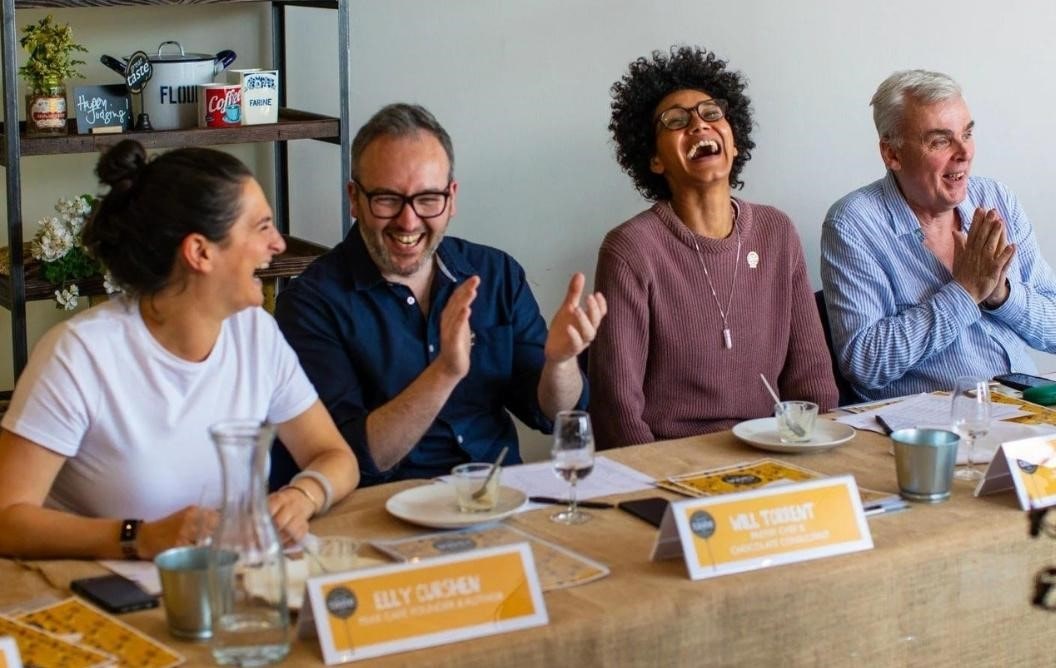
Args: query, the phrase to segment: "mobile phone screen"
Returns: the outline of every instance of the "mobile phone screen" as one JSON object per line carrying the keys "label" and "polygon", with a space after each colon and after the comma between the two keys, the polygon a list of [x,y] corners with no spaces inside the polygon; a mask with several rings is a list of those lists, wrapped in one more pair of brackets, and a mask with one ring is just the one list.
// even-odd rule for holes
{"label": "mobile phone screen", "polygon": [[155,607],[159,604],[157,597],[146,592],[133,581],[116,574],[75,580],[70,585],[72,591],[109,612],[119,613]]}
{"label": "mobile phone screen", "polygon": [[1056,383],[1056,381],[1037,376],[1021,373],[1014,373],[996,376],[994,380],[1013,389],[1022,390],[1033,387],[1052,384]]}
{"label": "mobile phone screen", "polygon": [[660,526],[664,514],[669,503],[667,499],[656,497],[650,497],[648,498],[625,501],[617,504],[618,508],[635,516],[643,520],[656,527]]}

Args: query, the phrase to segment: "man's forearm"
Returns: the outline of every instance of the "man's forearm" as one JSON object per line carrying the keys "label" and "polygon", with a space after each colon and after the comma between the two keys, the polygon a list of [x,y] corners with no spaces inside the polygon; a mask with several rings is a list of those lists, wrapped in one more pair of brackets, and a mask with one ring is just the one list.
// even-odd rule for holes
{"label": "man's forearm", "polygon": [[444,372],[435,361],[401,392],[388,402],[369,414],[366,423],[367,446],[377,468],[381,471],[389,470],[403,459],[422,438],[441,410],[455,387],[461,379]]}
{"label": "man's forearm", "polygon": [[537,395],[540,407],[543,412],[550,420],[554,419],[559,411],[573,408],[580,398],[583,388],[582,378],[578,365],[577,359],[573,357],[563,362],[555,362],[547,361],[544,365],[540,378]]}

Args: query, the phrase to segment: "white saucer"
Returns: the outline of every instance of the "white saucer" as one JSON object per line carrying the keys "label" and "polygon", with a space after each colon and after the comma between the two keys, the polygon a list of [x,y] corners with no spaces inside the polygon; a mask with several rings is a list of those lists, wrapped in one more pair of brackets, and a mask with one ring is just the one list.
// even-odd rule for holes
{"label": "white saucer", "polygon": [[[287,605],[290,610],[297,611],[302,607],[306,581],[309,577],[310,565],[308,556],[295,559],[286,557],[286,575]],[[271,589],[268,578],[263,577],[263,573],[251,571],[245,574],[246,581],[245,585],[250,594],[268,600]],[[390,562],[379,559],[357,555],[352,563],[340,572],[356,570]]]}
{"label": "white saucer", "polygon": [[494,510],[487,512],[464,513],[459,510],[457,505],[454,485],[446,483],[435,483],[405,490],[394,495],[388,499],[385,506],[387,511],[396,517],[415,524],[433,528],[462,528],[507,517],[522,507],[527,501],[526,495],[519,490],[508,487],[499,487],[499,498]]}
{"label": "white saucer", "polygon": [[851,440],[855,435],[855,430],[848,425],[821,418],[816,419],[814,432],[810,440],[802,443],[782,443],[779,438],[776,418],[771,417],[744,421],[733,427],[732,432],[737,438],[758,448],[769,451],[781,453],[803,453],[824,451],[838,446]]}

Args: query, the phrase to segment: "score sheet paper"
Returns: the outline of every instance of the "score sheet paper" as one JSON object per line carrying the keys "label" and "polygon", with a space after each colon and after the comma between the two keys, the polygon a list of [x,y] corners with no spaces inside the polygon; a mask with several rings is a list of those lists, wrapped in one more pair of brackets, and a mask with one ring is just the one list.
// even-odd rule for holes
{"label": "score sheet paper", "polygon": [[691,579],[696,580],[870,549],[873,544],[854,477],[847,475],[717,496],[682,500],[670,504],[662,521],[652,556],[653,561],[683,555]]}
{"label": "score sheet paper", "polygon": [[973,495],[978,496],[1010,490],[1015,491],[1020,506],[1024,511],[1056,504],[1056,436],[1040,436],[1002,444],[988,466],[984,475]]}
{"label": "score sheet paper", "polygon": [[314,624],[326,664],[331,665],[537,626],[546,625],[548,618],[530,547],[526,542],[406,563],[310,578],[307,585],[310,605],[302,608],[298,634],[303,637],[307,625]]}

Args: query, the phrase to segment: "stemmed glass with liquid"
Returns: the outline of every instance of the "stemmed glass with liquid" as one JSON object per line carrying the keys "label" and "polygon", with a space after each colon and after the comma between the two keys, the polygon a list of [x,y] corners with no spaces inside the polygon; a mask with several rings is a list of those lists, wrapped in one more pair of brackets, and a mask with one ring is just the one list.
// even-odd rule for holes
{"label": "stemmed glass with liquid", "polygon": [[590,519],[591,515],[577,508],[576,483],[591,473],[594,463],[594,438],[589,414],[584,411],[560,411],[557,416],[554,428],[554,437],[552,456],[554,470],[557,475],[570,483],[569,507],[550,516],[551,521],[572,525],[584,523]]}
{"label": "stemmed glass with liquid", "polygon": [[961,376],[956,379],[952,397],[951,412],[951,423],[953,428],[966,442],[967,465],[956,470],[954,477],[961,480],[977,481],[983,477],[983,473],[975,467],[975,444],[978,439],[988,433],[991,419],[991,398],[987,379],[976,376]]}

